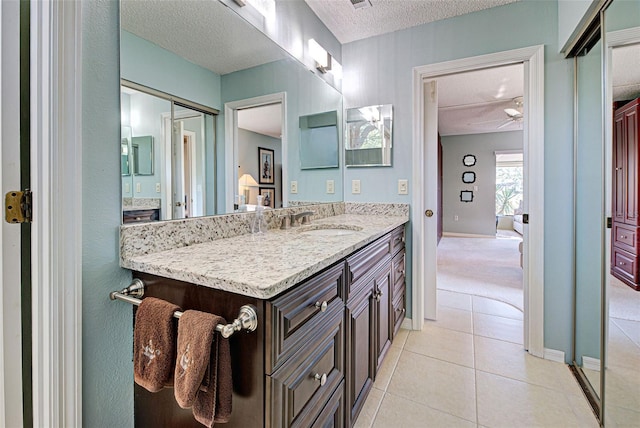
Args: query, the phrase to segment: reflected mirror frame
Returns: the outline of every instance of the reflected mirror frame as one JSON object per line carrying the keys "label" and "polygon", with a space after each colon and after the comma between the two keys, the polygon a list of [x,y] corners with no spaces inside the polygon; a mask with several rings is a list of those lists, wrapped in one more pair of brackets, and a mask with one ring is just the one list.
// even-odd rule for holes
{"label": "reflected mirror frame", "polygon": [[[340,146],[339,142],[338,115],[339,113],[335,110],[308,115],[299,116],[300,141],[299,142],[300,170],[340,168],[339,155]],[[330,134],[331,141],[324,140],[320,143],[330,144],[328,155],[318,157],[320,162],[313,157],[313,147],[319,147],[318,141],[313,138],[313,135],[303,132],[308,129],[312,134],[314,129],[319,130],[324,130]],[[335,158],[332,158],[333,152],[333,144],[335,141]],[[306,134],[309,138],[303,138]],[[311,122],[315,122],[316,127]],[[309,152],[309,156],[304,156]],[[335,140],[333,139],[335,131]],[[324,135],[328,138],[330,136]]]}
{"label": "reflected mirror frame", "polygon": [[[383,105],[373,105],[346,109],[345,114],[344,139],[345,167],[372,167],[381,166],[383,167],[392,166],[393,126],[393,108],[392,104],[385,104]],[[350,137],[351,133],[349,123],[361,122],[373,124],[379,122],[381,124],[369,130],[364,138],[371,132],[376,130],[382,134],[377,140],[380,140],[379,155],[375,152],[371,151],[367,154],[358,151],[363,150],[371,150],[379,148],[351,148],[353,138]],[[353,129],[360,129],[362,134],[362,126]],[[355,116],[356,120],[352,120]]]}
{"label": "reflected mirror frame", "polygon": [[460,201],[463,202],[472,202],[473,200],[473,191],[465,190],[464,190],[460,192]]}

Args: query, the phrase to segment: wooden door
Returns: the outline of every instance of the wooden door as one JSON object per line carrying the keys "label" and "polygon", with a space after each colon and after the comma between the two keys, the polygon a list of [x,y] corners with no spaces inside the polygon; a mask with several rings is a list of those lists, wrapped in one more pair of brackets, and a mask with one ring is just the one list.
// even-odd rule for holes
{"label": "wooden door", "polygon": [[624,114],[616,114],[614,120],[614,136],[613,159],[613,185],[612,200],[612,214],[614,222],[624,222],[625,216],[625,189],[626,149],[624,135]]}
{"label": "wooden door", "polygon": [[638,193],[638,103],[636,102],[630,109],[625,111],[623,125],[624,129],[623,132],[626,144],[626,178],[625,182],[626,186],[625,197],[625,217],[624,221],[626,224],[638,226],[638,200],[640,195]]}

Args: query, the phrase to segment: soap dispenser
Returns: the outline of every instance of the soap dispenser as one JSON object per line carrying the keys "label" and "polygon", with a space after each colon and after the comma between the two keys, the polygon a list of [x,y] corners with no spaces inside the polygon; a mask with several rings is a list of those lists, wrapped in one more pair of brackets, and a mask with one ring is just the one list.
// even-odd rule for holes
{"label": "soap dispenser", "polygon": [[257,195],[257,202],[256,209],[251,226],[251,233],[266,233],[268,229],[266,221],[264,214],[264,207],[262,204],[263,195]]}

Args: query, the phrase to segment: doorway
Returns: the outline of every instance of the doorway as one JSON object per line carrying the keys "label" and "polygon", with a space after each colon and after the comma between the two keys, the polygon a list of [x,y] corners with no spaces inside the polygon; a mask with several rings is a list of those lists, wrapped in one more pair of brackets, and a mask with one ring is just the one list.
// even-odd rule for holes
{"label": "doorway", "polygon": [[[413,159],[414,181],[418,183],[433,183],[425,186],[414,186],[412,216],[414,220],[412,233],[413,251],[412,328],[421,330],[425,318],[437,319],[437,285],[436,281],[437,245],[437,218],[432,218],[427,211],[437,207],[437,186],[438,78],[446,75],[519,63],[523,63],[525,79],[523,107],[524,117],[523,147],[525,176],[544,178],[543,65],[543,45],[435,64],[415,68],[413,73],[414,91],[414,128]],[[543,180],[525,180],[528,186],[525,192],[529,195],[524,204],[524,210],[530,220],[524,228],[523,266],[524,300],[524,347],[532,354],[540,357],[544,356],[543,289],[543,239],[537,239],[532,242],[528,239],[528,234],[542,238],[544,229],[544,191]]]}
{"label": "doorway", "polygon": [[[288,182],[287,166],[288,154],[286,92],[273,94],[225,103],[225,201],[227,212],[232,212],[238,209],[238,196],[243,195],[247,210],[257,201],[257,195],[275,193],[275,199],[269,199],[275,209],[288,204],[288,192],[284,192],[283,184]],[[264,159],[265,153],[273,158],[273,175],[267,179],[263,179],[257,159]]]}

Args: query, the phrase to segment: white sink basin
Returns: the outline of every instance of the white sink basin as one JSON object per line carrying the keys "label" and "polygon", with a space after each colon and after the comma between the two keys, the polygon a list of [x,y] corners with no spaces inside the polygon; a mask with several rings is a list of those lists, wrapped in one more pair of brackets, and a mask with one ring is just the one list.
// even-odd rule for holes
{"label": "white sink basin", "polygon": [[362,230],[362,227],[350,225],[319,224],[311,224],[313,225],[303,226],[297,232],[305,235],[318,236],[343,236],[352,234]]}

